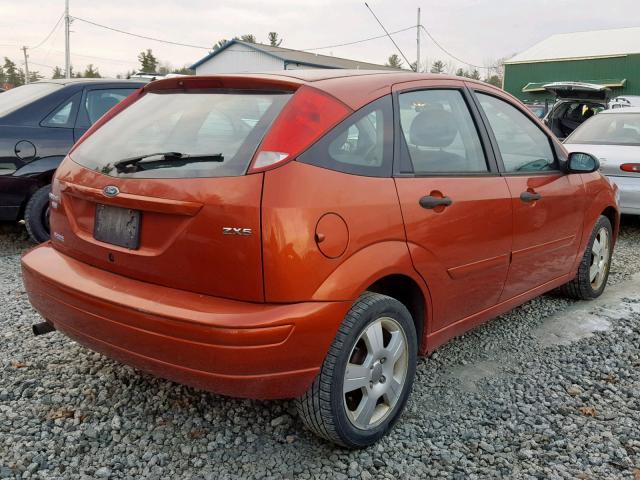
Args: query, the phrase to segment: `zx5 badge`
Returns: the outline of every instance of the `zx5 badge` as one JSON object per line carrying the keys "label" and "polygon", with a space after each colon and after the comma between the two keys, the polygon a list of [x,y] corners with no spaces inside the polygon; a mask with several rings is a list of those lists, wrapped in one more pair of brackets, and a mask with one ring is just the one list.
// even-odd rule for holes
{"label": "zx5 badge", "polygon": [[231,235],[248,236],[252,235],[252,229],[250,228],[228,227],[223,227],[223,234],[226,235]]}

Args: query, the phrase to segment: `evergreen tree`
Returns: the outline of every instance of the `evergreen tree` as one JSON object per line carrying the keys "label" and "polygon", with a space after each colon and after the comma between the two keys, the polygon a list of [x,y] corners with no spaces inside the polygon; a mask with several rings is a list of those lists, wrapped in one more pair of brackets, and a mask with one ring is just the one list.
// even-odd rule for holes
{"label": "evergreen tree", "polygon": [[65,75],[63,70],[60,67],[56,66],[53,71],[52,78],[53,79],[59,79],[64,78]]}
{"label": "evergreen tree", "polygon": [[445,67],[446,69],[444,62],[440,60],[436,60],[432,65],[430,71],[431,73],[440,74],[445,72]]}
{"label": "evergreen tree", "polygon": [[240,37],[240,40],[249,43],[253,43],[253,44],[257,43],[255,35],[251,34],[245,34]]}
{"label": "evergreen tree", "polygon": [[4,63],[3,68],[5,76],[6,83],[16,86],[22,85],[24,82],[24,73],[20,77],[20,73],[15,63],[8,58],[9,57],[4,57]]}
{"label": "evergreen tree", "polygon": [[268,40],[270,45],[274,47],[279,47],[283,40],[279,38],[279,36],[277,32],[269,32],[268,35]]}
{"label": "evergreen tree", "polygon": [[101,76],[97,68],[94,68],[93,64],[88,64],[83,74],[83,77],[88,78],[101,78]]}
{"label": "evergreen tree", "polygon": [[153,54],[151,49],[146,49],[148,50],[142,52],[138,55],[138,59],[141,67],[140,71],[146,73],[156,73],[156,69],[159,63],[157,59]]}
{"label": "evergreen tree", "polygon": [[230,40],[225,39],[221,39],[213,45],[212,50],[215,51],[219,50],[221,48],[226,45],[229,41]]}
{"label": "evergreen tree", "polygon": [[468,78],[476,80],[480,80],[481,78],[479,71],[476,69],[474,69],[468,76]]}
{"label": "evergreen tree", "polygon": [[392,54],[392,55],[388,57],[386,65],[387,66],[395,68],[401,68],[403,63],[399,56],[396,54]]}

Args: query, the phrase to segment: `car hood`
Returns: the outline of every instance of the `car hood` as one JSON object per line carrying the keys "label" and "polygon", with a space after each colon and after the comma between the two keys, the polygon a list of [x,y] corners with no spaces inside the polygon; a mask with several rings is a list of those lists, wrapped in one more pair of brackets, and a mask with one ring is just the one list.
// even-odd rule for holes
{"label": "car hood", "polygon": [[606,101],[609,97],[611,92],[609,88],[603,85],[598,84],[575,82],[553,82],[544,85],[543,88],[556,96],[557,99],[568,99],[595,100]]}

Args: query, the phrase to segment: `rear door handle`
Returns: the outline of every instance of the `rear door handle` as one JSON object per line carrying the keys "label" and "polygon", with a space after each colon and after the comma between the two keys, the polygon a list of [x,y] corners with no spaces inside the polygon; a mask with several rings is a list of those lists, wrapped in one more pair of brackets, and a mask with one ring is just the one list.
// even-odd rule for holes
{"label": "rear door handle", "polygon": [[422,207],[426,209],[433,209],[437,207],[442,206],[446,207],[451,205],[454,202],[448,197],[425,196],[420,199],[419,203]]}
{"label": "rear door handle", "polygon": [[541,194],[527,191],[520,193],[520,197],[521,201],[526,202],[533,202],[541,199],[542,195]]}

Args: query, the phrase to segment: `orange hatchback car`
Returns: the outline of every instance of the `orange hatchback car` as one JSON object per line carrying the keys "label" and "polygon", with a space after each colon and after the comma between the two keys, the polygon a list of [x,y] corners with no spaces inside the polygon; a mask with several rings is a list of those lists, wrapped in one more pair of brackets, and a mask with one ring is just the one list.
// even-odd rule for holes
{"label": "orange hatchback car", "polygon": [[572,297],[591,299],[603,293],[620,220],[615,189],[598,171],[598,162],[588,154],[568,152],[526,107],[499,89],[466,79],[398,72],[311,70],[256,75],[170,78],[151,83],[110,111],[77,143],[57,171],[50,196],[51,242],[33,249],[22,258],[24,280],[31,302],[47,321],[33,327],[36,334],[57,329],[91,349],[155,375],[225,395],[263,399],[296,398],[300,416],[310,430],[342,446],[361,447],[375,442],[397,422],[413,386],[417,355],[425,355],[453,337],[532,298],[557,287]]}

